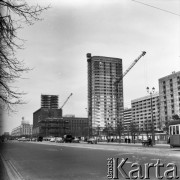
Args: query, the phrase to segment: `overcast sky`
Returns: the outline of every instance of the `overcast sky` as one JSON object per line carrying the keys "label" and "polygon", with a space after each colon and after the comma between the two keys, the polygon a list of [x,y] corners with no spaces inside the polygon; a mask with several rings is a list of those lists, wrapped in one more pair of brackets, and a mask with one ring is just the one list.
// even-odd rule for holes
{"label": "overcast sky", "polygon": [[25,50],[19,51],[17,57],[25,62],[26,66],[34,69],[28,73],[23,75],[23,79],[19,80],[15,85],[28,94],[23,97],[27,104],[16,107],[17,113],[10,114],[4,113],[4,120],[3,129],[10,132],[15,127],[19,126],[23,117],[32,124],[33,120],[33,113],[40,108],[40,101],[41,94],[54,94],[59,95],[59,105],[60,107],[69,95],[73,94],[63,109],[63,115],[70,114],[74,114],[78,117],[86,117],[87,113],[85,108],[87,108],[87,65],[86,54],[91,53],[93,55],[122,58],[123,62],[123,71],[125,71],[130,65],[143,51],[147,52],[124,78],[124,99],[125,107],[131,107],[131,100],[147,95],[146,86],[153,87],[158,91],[158,79],[172,73],[172,71],[180,71],[180,16],[176,15],[180,12],[180,0],[138,0],[144,4],[129,0],[33,0],[32,2],[45,6],[51,3],[51,8],[45,12],[42,13],[43,21],[37,22],[32,26],[26,26],[19,32],[18,36],[26,40],[25,46]]}

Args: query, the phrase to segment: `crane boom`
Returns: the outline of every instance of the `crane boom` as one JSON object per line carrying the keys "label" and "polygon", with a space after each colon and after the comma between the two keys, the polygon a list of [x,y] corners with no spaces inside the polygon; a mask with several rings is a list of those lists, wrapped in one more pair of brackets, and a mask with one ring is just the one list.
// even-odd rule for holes
{"label": "crane boom", "polygon": [[128,69],[123,73],[123,77],[129,72],[134,65],[138,62],[140,58],[146,54],[145,50],[144,52],[143,50],[142,53],[137,59],[135,59]]}
{"label": "crane boom", "polygon": [[141,54],[137,59],[135,59],[128,69],[123,73],[122,77],[117,78],[117,81],[116,79],[115,84],[118,84],[123,78],[132,68],[139,60],[140,58],[146,54],[145,50],[144,52],[143,50]]}
{"label": "crane boom", "polygon": [[71,93],[63,104],[60,109],[62,109],[69,99],[73,94]]}

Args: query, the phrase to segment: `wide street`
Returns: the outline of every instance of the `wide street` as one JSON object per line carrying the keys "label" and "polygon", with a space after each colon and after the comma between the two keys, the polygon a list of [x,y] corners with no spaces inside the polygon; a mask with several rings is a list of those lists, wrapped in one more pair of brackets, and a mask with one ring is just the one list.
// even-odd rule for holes
{"label": "wide street", "polygon": [[[171,149],[167,146],[161,145],[157,145],[154,147],[142,147],[141,145],[125,144],[115,144],[101,143],[97,144],[77,143],[67,143],[41,142],[27,142],[9,141],[9,142],[1,144],[1,155],[8,168],[9,168],[11,172],[13,168],[12,178],[13,180],[13,173],[17,175],[19,179],[30,180],[101,180],[106,180],[108,179],[107,175],[108,171],[107,160],[109,158],[119,158],[119,163],[124,160],[124,165],[118,171],[117,179],[126,179],[125,173],[127,176],[130,170],[137,169],[137,166],[131,167],[132,163],[138,163],[142,168],[142,175],[145,175],[145,164],[150,163],[157,164],[158,158],[163,165],[165,166],[160,168],[160,174],[158,175],[164,176],[164,172],[169,169],[172,169],[172,167],[166,167],[168,163],[173,163],[177,168],[177,175],[180,176],[180,149],[177,148]],[[150,168],[150,179],[156,179],[155,167]],[[172,171],[168,176],[173,175]],[[137,175],[137,171],[136,173],[133,175]],[[125,161],[126,157],[128,159]]]}

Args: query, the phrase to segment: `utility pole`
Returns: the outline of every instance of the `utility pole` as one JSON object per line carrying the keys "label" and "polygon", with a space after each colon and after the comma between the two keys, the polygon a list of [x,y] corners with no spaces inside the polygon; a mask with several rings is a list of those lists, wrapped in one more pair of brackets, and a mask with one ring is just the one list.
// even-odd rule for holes
{"label": "utility pole", "polygon": [[149,87],[146,88],[148,93],[150,94],[151,108],[151,119],[152,133],[152,142],[154,146],[155,144],[155,138],[154,125],[153,113],[152,100],[152,95],[154,94],[155,88],[153,87],[151,91],[149,91]]}

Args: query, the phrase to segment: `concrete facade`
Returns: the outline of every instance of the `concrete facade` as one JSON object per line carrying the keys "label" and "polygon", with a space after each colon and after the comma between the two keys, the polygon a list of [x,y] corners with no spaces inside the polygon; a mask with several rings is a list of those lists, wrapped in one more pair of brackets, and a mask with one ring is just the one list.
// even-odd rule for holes
{"label": "concrete facade", "polygon": [[162,125],[162,127],[164,127],[166,122],[171,120],[173,115],[177,115],[180,116],[180,71],[178,72],[174,72],[171,74],[167,76],[163,77],[159,79],[159,88],[160,106],[160,114]]}
{"label": "concrete facade", "polygon": [[118,85],[119,86],[115,86],[115,82],[117,78],[122,78],[122,60],[123,59],[100,56],[93,56],[92,57],[90,53],[87,54],[88,72],[88,110],[89,126],[95,129],[99,128],[102,129],[106,127],[111,126],[112,128],[116,128],[118,123],[123,120],[123,83],[121,79]]}
{"label": "concrete facade", "polygon": [[62,109],[54,109],[44,108],[40,108],[40,109],[33,113],[33,136],[40,136],[44,137],[49,136],[59,136],[62,132],[61,126],[62,122]]}
{"label": "concrete facade", "polygon": [[[149,94],[148,96],[140,97],[142,98],[135,99],[131,101],[132,113],[132,121],[133,121],[140,132],[151,131],[152,127],[151,112],[151,97]],[[153,113],[154,129],[155,131],[159,131],[160,129],[160,115],[159,98],[159,93],[155,93],[153,94],[152,95],[152,109]]]}
{"label": "concrete facade", "polygon": [[123,123],[124,129],[125,134],[128,134],[130,129],[130,125],[132,121],[132,109],[130,108],[125,108],[124,111],[124,119]]}

